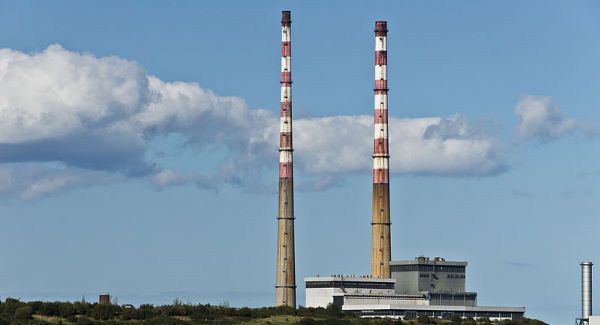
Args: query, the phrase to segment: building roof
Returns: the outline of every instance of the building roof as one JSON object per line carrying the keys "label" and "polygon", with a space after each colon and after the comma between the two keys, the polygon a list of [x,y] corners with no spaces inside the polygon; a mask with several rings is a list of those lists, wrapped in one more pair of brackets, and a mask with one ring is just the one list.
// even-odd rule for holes
{"label": "building roof", "polygon": [[377,283],[395,283],[397,279],[389,278],[375,278],[369,277],[343,276],[339,276],[326,276],[308,277],[304,278],[304,282],[314,282],[337,281],[358,282]]}
{"label": "building roof", "polygon": [[439,257],[432,258],[426,257],[421,256],[411,260],[390,261],[390,265],[429,265],[452,266],[466,266],[469,264],[465,261],[448,261],[443,258]]}
{"label": "building roof", "polygon": [[341,294],[346,297],[357,298],[365,298],[388,299],[407,300],[422,299],[427,299],[427,294],[400,294],[392,293],[394,294],[374,293],[354,293],[343,293]]}

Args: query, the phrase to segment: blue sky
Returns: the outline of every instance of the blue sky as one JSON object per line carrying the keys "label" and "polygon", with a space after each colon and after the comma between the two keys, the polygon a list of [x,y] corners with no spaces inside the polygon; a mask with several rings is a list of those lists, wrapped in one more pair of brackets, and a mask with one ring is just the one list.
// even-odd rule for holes
{"label": "blue sky", "polygon": [[[106,290],[125,303],[188,301],[260,306],[274,303],[277,164],[275,122],[279,102],[280,11],[292,9],[296,181],[297,276],[300,287],[304,276],[335,273],[364,274],[369,271],[371,182],[369,142],[372,107],[373,21],[388,20],[389,52],[391,162],[392,258],[405,260],[421,254],[469,261],[468,290],[479,291],[479,304],[527,306],[529,315],[556,324],[569,322],[579,314],[579,261],[600,261],[598,250],[600,158],[600,5],[592,1],[442,1],[216,2],[10,2],[0,1],[0,142],[0,297],[31,299],[92,299]],[[424,125],[429,135],[410,135]],[[304,302],[302,287],[297,300]]]}

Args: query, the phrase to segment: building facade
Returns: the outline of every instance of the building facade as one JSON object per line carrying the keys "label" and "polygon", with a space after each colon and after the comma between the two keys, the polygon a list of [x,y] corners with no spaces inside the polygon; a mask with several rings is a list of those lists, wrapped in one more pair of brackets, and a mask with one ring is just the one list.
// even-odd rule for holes
{"label": "building facade", "polygon": [[477,293],[466,291],[466,267],[469,263],[462,261],[448,261],[439,257],[431,259],[424,257],[418,257],[413,260],[397,261],[390,262],[392,278],[377,278],[370,276],[357,277],[353,276],[334,275],[326,277],[311,277],[305,278],[307,307],[327,307],[330,303],[339,306],[342,310],[353,312],[362,317],[389,317],[405,319],[411,319],[423,315],[435,317],[452,317],[456,315],[461,317],[486,318],[498,320],[514,320],[522,318],[525,312],[525,307],[511,307],[477,306]]}
{"label": "building facade", "polygon": [[431,305],[468,306],[476,306],[477,302],[477,292],[466,292],[466,268],[468,263],[464,261],[448,261],[440,257],[431,258],[421,256],[413,260],[393,261],[390,263],[391,271],[391,277],[396,280],[395,293],[400,294],[428,294]]}

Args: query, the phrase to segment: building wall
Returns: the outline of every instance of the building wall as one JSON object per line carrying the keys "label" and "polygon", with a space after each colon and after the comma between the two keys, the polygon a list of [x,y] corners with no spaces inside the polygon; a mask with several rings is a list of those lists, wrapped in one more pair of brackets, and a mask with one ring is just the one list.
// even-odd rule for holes
{"label": "building wall", "polygon": [[344,296],[344,305],[400,305],[421,306],[425,306],[429,305],[429,300],[425,298],[417,299],[406,299],[401,297],[385,296],[354,296],[350,295],[348,296]]}
{"label": "building wall", "polygon": [[372,304],[381,305],[399,304],[401,305],[424,306],[429,305],[429,300],[425,297],[404,297],[394,296],[393,290],[379,293],[369,293],[368,290],[342,290],[338,288],[308,288],[306,291],[306,307],[321,307],[325,308],[329,304],[334,302],[334,297],[341,297],[344,305],[374,305]]}
{"label": "building wall", "polygon": [[600,316],[590,316],[589,319],[589,325],[600,325]]}
{"label": "building wall", "polygon": [[333,303],[333,295],[343,295],[340,289],[334,288],[312,288],[310,289],[306,289],[306,307],[312,307],[314,308],[321,307],[325,308],[328,304]]}
{"label": "building wall", "polygon": [[[415,294],[421,292],[466,292],[466,274],[462,268],[454,266],[436,265],[420,265],[416,263],[410,265],[396,265],[392,264],[391,269],[391,277],[396,280],[395,293],[404,293]],[[463,271],[456,271],[462,269]]]}
{"label": "building wall", "polygon": [[428,291],[439,292],[465,292],[465,273],[457,273],[445,272],[429,272],[427,277],[419,279],[424,279],[424,285],[419,289]]}
{"label": "building wall", "polygon": [[419,272],[394,272],[394,268],[392,267],[391,275],[396,281],[395,292],[400,294],[403,293],[410,293],[414,294],[419,292],[419,287],[422,285],[418,282],[419,276]]}
{"label": "building wall", "polygon": [[[394,295],[394,281],[390,279],[382,279],[358,277],[332,276],[330,277],[311,277],[305,278],[306,296],[306,307],[325,307],[331,303],[337,303],[341,304],[344,300],[343,295]],[[334,297],[340,297],[336,302]]]}
{"label": "building wall", "polygon": [[355,304],[345,304],[342,309],[349,312],[353,312],[362,317],[383,317],[407,319],[414,319],[420,316],[440,317],[457,316],[464,318],[471,317],[477,319],[488,318],[491,320],[517,320],[523,318],[525,311],[525,307],[495,307],[491,306],[479,307],[451,306],[428,306],[392,304],[367,304],[363,305]]}
{"label": "building wall", "polygon": [[433,305],[459,306],[469,306],[473,307],[477,305],[477,294],[473,292],[468,293],[430,293],[430,304]]}
{"label": "building wall", "polygon": [[357,294],[372,295],[377,294],[386,295],[390,295],[394,294],[394,289],[361,288],[340,288],[338,287],[334,288],[330,287],[324,288],[310,288],[306,287],[306,307],[326,307],[330,303],[334,303],[334,296],[342,296],[346,294]]}

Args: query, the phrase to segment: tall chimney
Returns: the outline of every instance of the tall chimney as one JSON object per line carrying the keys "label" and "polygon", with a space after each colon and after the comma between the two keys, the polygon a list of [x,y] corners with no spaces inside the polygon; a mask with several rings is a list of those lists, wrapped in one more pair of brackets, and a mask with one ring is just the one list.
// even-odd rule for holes
{"label": "tall chimney", "polygon": [[282,11],[282,48],[281,71],[281,98],[280,121],[280,145],[279,150],[280,154],[279,167],[279,198],[278,221],[277,262],[276,287],[276,306],[287,306],[296,308],[295,262],[294,231],[293,172],[293,165],[292,158],[293,154],[292,137],[292,107],[291,54],[291,11]]}
{"label": "tall chimney", "polygon": [[372,246],[371,273],[374,278],[390,278],[391,247],[390,232],[389,178],[388,113],[387,57],[387,21],[377,21],[375,25],[375,69],[374,108],[374,134],[373,175],[372,218]]}
{"label": "tall chimney", "polygon": [[592,314],[592,270],[593,262],[581,262],[582,286],[582,324],[589,324],[589,318]]}

